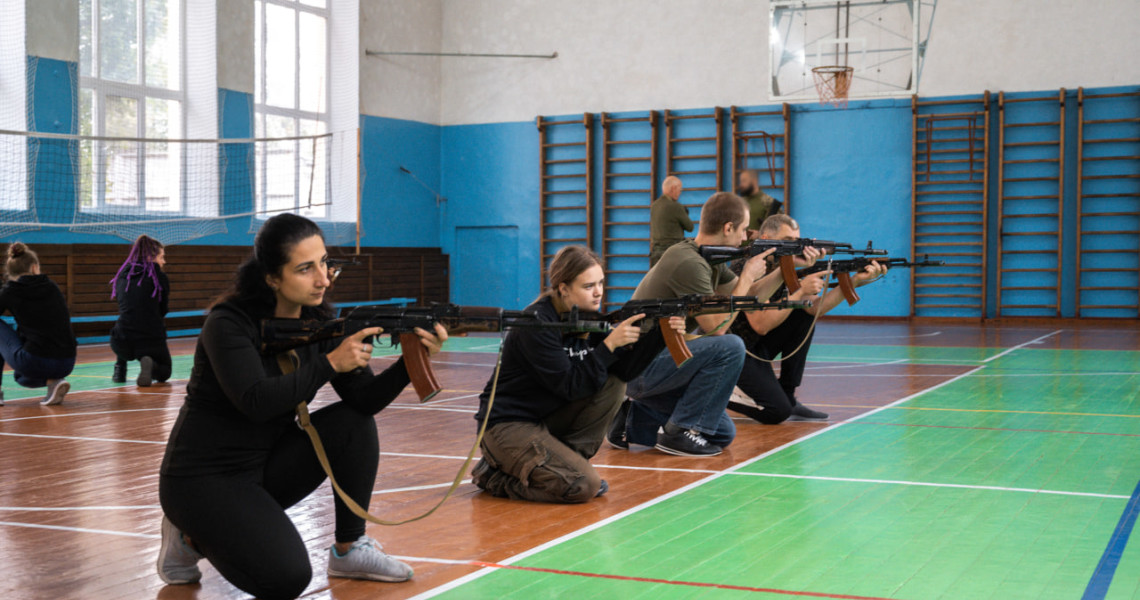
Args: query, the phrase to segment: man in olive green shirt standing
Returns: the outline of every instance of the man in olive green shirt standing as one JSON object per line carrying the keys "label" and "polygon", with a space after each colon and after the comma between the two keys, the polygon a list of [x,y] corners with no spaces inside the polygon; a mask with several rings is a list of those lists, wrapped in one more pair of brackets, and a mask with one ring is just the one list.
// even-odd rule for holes
{"label": "man in olive green shirt standing", "polygon": [[684,233],[693,231],[695,225],[690,218],[686,207],[679,203],[679,198],[684,185],[677,176],[667,176],[662,185],[663,194],[652,203],[650,217],[651,249],[649,263],[650,269],[654,266],[668,248],[673,245],[684,240]]}

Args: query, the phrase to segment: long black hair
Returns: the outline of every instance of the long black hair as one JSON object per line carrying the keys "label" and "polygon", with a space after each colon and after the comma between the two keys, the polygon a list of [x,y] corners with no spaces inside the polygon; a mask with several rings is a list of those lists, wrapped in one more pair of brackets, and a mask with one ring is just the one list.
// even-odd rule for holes
{"label": "long black hair", "polygon": [[[283,213],[266,220],[255,237],[253,252],[238,269],[230,288],[211,305],[211,309],[222,303],[234,304],[253,319],[271,318],[276,307],[277,297],[266,281],[266,275],[280,276],[284,267],[289,261],[291,252],[302,241],[316,235],[324,239],[323,232],[317,224],[307,218],[289,213]],[[330,319],[334,313],[326,298],[318,307],[302,306],[301,317],[307,319]]]}

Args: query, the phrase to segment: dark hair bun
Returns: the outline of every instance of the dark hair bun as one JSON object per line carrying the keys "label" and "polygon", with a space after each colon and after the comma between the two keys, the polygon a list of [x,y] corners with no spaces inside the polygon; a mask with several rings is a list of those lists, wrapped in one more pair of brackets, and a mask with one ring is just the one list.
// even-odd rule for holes
{"label": "dark hair bun", "polygon": [[8,246],[8,254],[10,258],[16,258],[20,256],[24,255],[27,250],[27,246],[23,243],[19,242],[14,242]]}

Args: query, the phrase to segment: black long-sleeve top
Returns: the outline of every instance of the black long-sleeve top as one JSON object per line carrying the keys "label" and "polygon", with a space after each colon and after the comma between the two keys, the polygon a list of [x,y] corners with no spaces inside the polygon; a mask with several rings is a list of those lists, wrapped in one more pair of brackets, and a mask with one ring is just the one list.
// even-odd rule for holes
{"label": "black long-sleeve top", "polygon": [[[602,343],[608,333],[566,334],[556,329],[522,328],[509,330],[504,339],[500,371],[489,426],[502,422],[520,421],[538,422],[568,403],[586,398],[599,391],[611,374],[626,382],[641,373],[664,347],[664,340],[658,327],[654,326],[635,343],[611,351]],[[549,297],[545,297],[524,309],[543,321],[556,322],[561,320]],[[482,421],[495,378],[493,374],[480,397],[480,407],[475,419]]]}
{"label": "black long-sleeve top", "polygon": [[0,288],[0,312],[9,311],[17,322],[17,332],[27,352],[37,357],[63,359],[76,357],[77,342],[71,326],[70,315],[65,298],[57,285],[45,275],[28,275],[10,280]]}
{"label": "black long-sleeve top", "polygon": [[322,386],[329,381],[341,399],[363,414],[376,414],[397,397],[411,380],[401,359],[378,375],[369,369],[337,374],[325,355],[339,344],[339,339],[298,347],[299,365],[292,373],[283,374],[275,355],[264,355],[259,351],[261,340],[259,323],[233,304],[220,304],[209,313],[199,336],[186,398],[170,436],[161,470],[165,476],[208,476],[262,468],[275,441],[287,430],[295,427],[294,410],[298,403],[311,401]]}
{"label": "black long-sleeve top", "polygon": [[166,337],[164,317],[168,311],[170,290],[168,276],[155,264],[155,271],[161,290],[155,295],[155,282],[144,270],[141,265],[133,265],[130,269],[120,274],[114,283],[115,293],[119,310],[119,317],[113,329],[113,334],[123,338],[139,341],[164,341]]}

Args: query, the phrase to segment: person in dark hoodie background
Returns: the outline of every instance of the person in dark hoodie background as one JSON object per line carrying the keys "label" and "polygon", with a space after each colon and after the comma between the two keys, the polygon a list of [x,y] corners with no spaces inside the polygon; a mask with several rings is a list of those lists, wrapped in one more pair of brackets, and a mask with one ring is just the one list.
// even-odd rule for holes
{"label": "person in dark hoodie background", "polygon": [[[16,383],[29,388],[47,387],[47,394],[40,403],[46,406],[61,404],[71,386],[65,379],[73,370],[76,358],[77,342],[70,323],[70,315],[65,299],[57,285],[41,272],[38,256],[22,242],[13,242],[7,249],[5,265],[6,281],[0,291],[0,313],[10,312],[16,322],[16,329],[0,320],[0,370],[6,362],[13,371]],[[0,390],[0,405],[3,405],[3,394]]]}
{"label": "person in dark hoodie background", "polygon": [[126,381],[127,361],[139,360],[140,369],[136,382],[139,387],[149,387],[154,381],[165,382],[172,374],[172,359],[167,345],[164,317],[168,311],[170,288],[168,279],[163,270],[165,263],[164,245],[145,234],[139,236],[133,244],[127,257],[110,283],[112,287],[112,298],[118,300],[119,318],[111,330],[110,345],[117,358],[111,380],[119,384]]}

